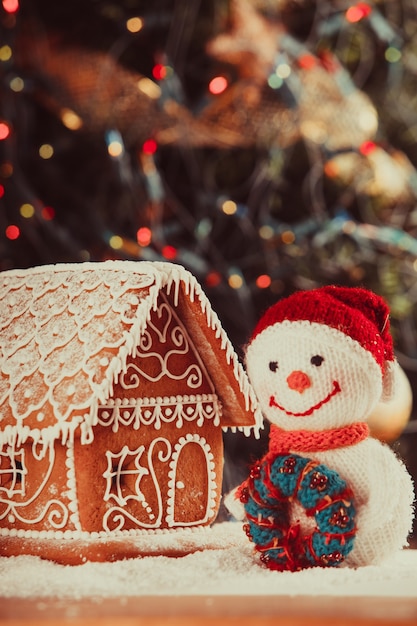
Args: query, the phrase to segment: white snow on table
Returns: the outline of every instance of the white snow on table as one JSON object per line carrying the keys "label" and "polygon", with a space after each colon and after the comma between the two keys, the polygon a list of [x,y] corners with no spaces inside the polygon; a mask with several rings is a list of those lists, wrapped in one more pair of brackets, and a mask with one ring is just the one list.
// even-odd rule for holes
{"label": "white snow on table", "polygon": [[103,563],[88,562],[78,566],[64,566],[32,556],[0,557],[0,597],[50,597],[71,598],[98,597],[184,595],[224,595],[351,596],[417,597],[417,550],[403,550],[382,565],[351,569],[346,567],[336,568],[313,568],[294,573],[271,571],[260,565],[258,556],[253,553],[253,547],[244,534],[240,523],[226,522],[212,527],[213,541],[208,543],[205,549],[177,558],[154,556]]}

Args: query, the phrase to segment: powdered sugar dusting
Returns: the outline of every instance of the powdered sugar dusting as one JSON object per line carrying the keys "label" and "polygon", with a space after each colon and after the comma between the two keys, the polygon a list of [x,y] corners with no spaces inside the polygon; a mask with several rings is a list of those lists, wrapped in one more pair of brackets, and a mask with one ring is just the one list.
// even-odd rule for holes
{"label": "powdered sugar dusting", "polygon": [[206,595],[223,595],[348,596],[412,597],[417,596],[417,550],[403,550],[382,565],[352,569],[347,567],[335,568],[313,568],[294,573],[270,571],[260,565],[251,545],[244,534],[240,523],[226,522],[214,526],[204,532],[199,550],[180,558],[153,556],[115,562],[97,563],[90,562],[77,566],[63,566],[31,556],[0,558],[0,597],[39,598],[54,597],[78,599],[91,597],[102,598],[117,597],[183,595],[191,596]]}

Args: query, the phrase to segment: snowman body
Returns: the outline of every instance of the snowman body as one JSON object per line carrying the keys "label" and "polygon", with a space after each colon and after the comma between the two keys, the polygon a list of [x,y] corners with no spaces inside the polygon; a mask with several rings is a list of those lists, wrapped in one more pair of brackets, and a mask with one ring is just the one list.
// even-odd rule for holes
{"label": "snowman body", "polygon": [[[405,541],[410,531],[410,515],[413,498],[413,486],[409,475],[404,465],[395,455],[389,447],[372,438],[368,438],[352,446],[347,446],[339,449],[312,453],[297,453],[318,461],[331,469],[335,469],[351,488],[354,494],[356,511],[356,533],[353,550],[346,558],[346,564],[352,567],[381,563],[394,552],[404,547]],[[312,519],[306,517],[300,507],[295,507],[291,515],[293,523],[299,522],[304,531],[312,530]]]}
{"label": "snowman body", "polygon": [[[321,445],[303,451],[302,445],[287,448],[289,452],[312,459],[337,472],[353,492],[356,514],[355,520],[356,532],[353,547],[345,562],[352,567],[378,563],[405,545],[412,526],[414,494],[412,480],[403,464],[388,446],[366,436],[353,443],[333,440],[333,433],[342,432],[357,423],[364,425],[367,417],[384,396],[388,397],[395,385],[396,362],[393,358],[387,363],[379,353],[381,341],[372,328],[363,341],[361,334],[367,323],[359,324],[352,334],[346,333],[346,319],[331,325],[306,319],[279,319],[278,323],[269,321],[253,338],[246,351],[247,370],[265,417],[281,431],[282,438],[299,433],[301,440],[310,433],[323,438]],[[314,518],[308,517],[297,503],[289,502],[292,523],[299,523],[305,533],[314,528]],[[320,315],[315,308],[313,317]]]}

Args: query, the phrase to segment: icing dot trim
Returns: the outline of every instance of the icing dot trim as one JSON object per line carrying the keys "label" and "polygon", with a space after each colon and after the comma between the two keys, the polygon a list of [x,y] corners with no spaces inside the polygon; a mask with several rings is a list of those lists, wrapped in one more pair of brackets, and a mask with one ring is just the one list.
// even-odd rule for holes
{"label": "icing dot trim", "polygon": [[216,394],[203,394],[205,395],[148,398],[135,398],[122,400],[114,399],[98,407],[96,423],[105,426],[111,426],[114,432],[117,432],[120,426],[132,426],[136,431],[142,426],[152,426],[159,431],[163,423],[172,423],[179,429],[186,423],[196,421],[198,426],[202,426],[205,420],[211,420],[214,426],[219,426],[221,417],[221,406]]}
{"label": "icing dot trim", "polygon": [[170,535],[173,533],[196,533],[207,530],[207,526],[199,524],[192,527],[170,528],[154,528],[148,529],[140,528],[136,529],[105,531],[107,530],[90,532],[77,530],[67,530],[63,531],[57,530],[29,530],[0,528],[0,537],[17,537],[31,539],[65,540],[72,541],[92,541],[102,539],[106,540],[120,538],[141,538],[141,537]]}
{"label": "icing dot trim", "polygon": [[69,501],[68,508],[70,512],[70,520],[76,530],[81,530],[80,520],[79,515],[77,494],[76,487],[76,479],[74,455],[74,447],[73,442],[69,442],[66,449],[66,463],[65,463],[67,470],[67,494]]}

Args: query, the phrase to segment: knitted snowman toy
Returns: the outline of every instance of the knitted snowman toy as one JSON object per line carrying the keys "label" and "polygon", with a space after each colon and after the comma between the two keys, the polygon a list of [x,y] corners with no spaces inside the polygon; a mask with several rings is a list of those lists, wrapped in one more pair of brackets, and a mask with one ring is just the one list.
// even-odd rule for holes
{"label": "knitted snowman toy", "polygon": [[370,437],[366,419],[379,401],[389,398],[394,390],[397,365],[394,357],[387,305],[378,295],[363,289],[328,286],[309,291],[298,292],[272,306],[260,320],[247,347],[246,362],[248,374],[264,414],[271,423],[269,449],[264,458],[252,467],[249,478],[237,489],[235,496],[243,503],[246,520],[245,529],[264,563],[272,569],[293,571],[312,566],[337,566],[343,563],[353,567],[379,563],[405,545],[412,525],[414,495],[412,481],[404,466],[389,447]]}

